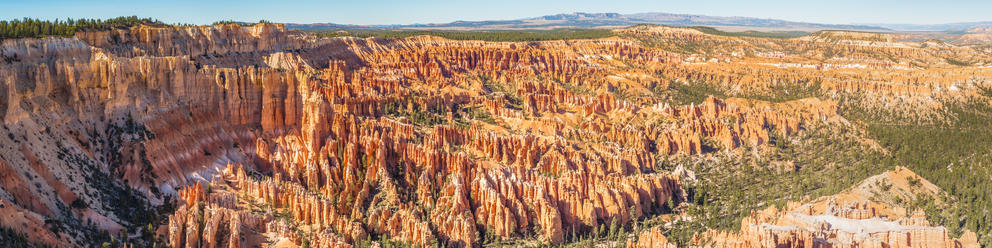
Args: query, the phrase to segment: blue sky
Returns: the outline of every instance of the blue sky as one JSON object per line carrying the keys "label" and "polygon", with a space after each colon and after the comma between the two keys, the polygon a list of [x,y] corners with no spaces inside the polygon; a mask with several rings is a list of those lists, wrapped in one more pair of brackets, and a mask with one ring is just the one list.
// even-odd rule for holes
{"label": "blue sky", "polygon": [[434,1],[402,0],[353,0],[349,1],[329,0],[297,0],[293,1],[259,0],[222,1],[208,0],[163,0],[153,1],[131,0],[0,0],[0,20],[25,17],[48,19],[71,17],[102,18],[130,15],[155,18],[170,23],[208,24],[217,20],[255,21],[262,19],[276,22],[361,24],[366,25],[452,22],[458,20],[485,20],[514,19],[552,14],[578,12],[613,12],[625,14],[647,12],[661,12],[729,16],[742,16],[837,24],[864,23],[895,23],[928,24],[977,21],[992,21],[992,0],[845,0],[813,1],[793,0],[789,1],[771,0],[681,0],[677,1],[645,0],[618,1],[560,0],[549,1],[529,0],[465,0],[461,1],[445,0]]}

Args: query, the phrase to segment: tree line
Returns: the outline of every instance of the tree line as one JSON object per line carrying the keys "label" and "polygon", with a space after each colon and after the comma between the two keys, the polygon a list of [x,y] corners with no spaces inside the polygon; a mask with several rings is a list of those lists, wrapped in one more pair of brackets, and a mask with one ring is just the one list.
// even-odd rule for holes
{"label": "tree line", "polygon": [[89,19],[85,18],[75,19],[68,18],[64,20],[58,19],[54,20],[44,20],[28,18],[0,21],[0,39],[21,38],[36,38],[52,36],[66,37],[73,36],[76,31],[87,30],[107,30],[121,28],[126,28],[143,24],[147,25],[154,24],[164,24],[157,20],[149,18],[140,18],[136,16],[123,16],[104,20],[98,19]]}
{"label": "tree line", "polygon": [[[226,20],[222,20],[213,22],[211,25],[224,25],[235,24],[244,26],[248,26],[255,25],[256,23],[247,22],[241,21],[237,21],[230,19]],[[273,24],[274,22],[262,19],[257,22],[257,24],[269,24]]]}

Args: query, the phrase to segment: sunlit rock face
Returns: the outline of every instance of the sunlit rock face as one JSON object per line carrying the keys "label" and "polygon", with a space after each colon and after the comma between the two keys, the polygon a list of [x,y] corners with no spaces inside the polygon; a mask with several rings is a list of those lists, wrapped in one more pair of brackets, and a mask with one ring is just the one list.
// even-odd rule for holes
{"label": "sunlit rock face", "polygon": [[[254,247],[260,245],[306,245],[322,247],[347,247],[373,240],[392,240],[423,246],[475,246],[492,239],[526,239],[553,245],[615,222],[623,225],[667,212],[684,198],[682,178],[663,171],[663,159],[768,147],[772,136],[790,136],[818,126],[847,123],[838,113],[842,95],[864,96],[852,104],[889,109],[921,120],[940,114],[937,99],[973,96],[978,86],[960,83],[962,78],[989,77],[988,71],[966,69],[898,71],[900,65],[869,59],[818,64],[795,58],[774,59],[776,54],[753,47],[752,42],[669,28],[620,30],[616,33],[700,42],[719,39],[768,56],[750,60],[723,54],[712,60],[616,37],[594,40],[527,42],[457,41],[425,36],[398,39],[318,38],[267,23],[253,26],[149,27],[78,33],[76,37],[5,40],[0,48],[0,108],[3,124],[0,152],[0,226],[14,230],[36,242],[54,246],[89,246],[105,231],[120,235],[156,235],[173,247]],[[698,102],[682,103],[659,97],[659,89],[694,84],[702,79],[741,94],[771,94],[784,85],[816,84],[834,97],[807,97],[771,101],[704,95]],[[722,234],[728,246],[768,244],[794,236],[794,245],[820,234],[764,224],[757,219],[738,234]],[[878,213],[840,203],[829,219],[821,213],[781,213],[773,216],[809,226],[838,222],[832,218],[867,220]],[[888,232],[880,245],[897,243],[954,245],[963,242],[923,230],[926,239],[917,239],[908,222],[888,223],[899,227]],[[887,40],[837,43],[857,55],[882,49],[926,62],[935,58],[923,48],[876,44]],[[631,246],[656,247],[672,245],[655,229]],[[881,238],[842,228],[836,231],[848,245]],[[828,41],[814,38],[783,41],[786,46],[818,48]],[[173,206],[156,212],[152,206]],[[866,67],[879,73],[861,74]]]}
{"label": "sunlit rock face", "polygon": [[[152,205],[173,204],[166,199],[182,199],[159,232],[174,246],[235,246],[277,242],[281,238],[297,244],[302,240],[330,245],[352,244],[378,234],[418,245],[442,243],[463,246],[478,244],[482,234],[507,238],[535,234],[549,242],[562,242],[565,231],[589,229],[616,218],[629,222],[633,209],[640,215],[660,211],[660,205],[679,194],[678,179],[653,170],[653,151],[615,146],[575,147],[574,142],[549,134],[578,131],[580,127],[543,126],[561,113],[568,118],[607,114],[625,103],[610,98],[574,96],[558,89],[559,105],[541,82],[524,80],[541,76],[573,82],[603,76],[601,70],[572,52],[557,51],[571,43],[518,44],[451,41],[426,37],[397,40],[361,39],[316,39],[272,25],[187,28],[142,27],[101,32],[82,32],[75,38],[5,40],[2,55],[11,59],[3,64],[5,137],[3,153],[4,191],[13,218],[5,226],[34,225],[22,233],[50,245],[79,245],[82,238],[60,236],[45,226],[45,219],[67,219],[75,225],[119,232],[137,222],[129,211],[116,206],[122,194]],[[477,77],[525,82],[529,90],[494,92]],[[576,45],[599,53],[630,45],[620,41],[591,41]],[[400,115],[415,111],[443,117],[427,126]],[[489,116],[488,123],[468,117],[462,105]],[[508,130],[509,121],[540,130]],[[255,203],[270,207],[261,214],[251,211]],[[528,109],[522,109],[518,94],[527,95]],[[295,233],[301,226],[309,232]]]}

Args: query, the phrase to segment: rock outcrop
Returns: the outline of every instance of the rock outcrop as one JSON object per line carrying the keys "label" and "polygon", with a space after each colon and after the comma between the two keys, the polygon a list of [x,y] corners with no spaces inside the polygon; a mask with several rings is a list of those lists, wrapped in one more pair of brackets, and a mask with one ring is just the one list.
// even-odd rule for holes
{"label": "rock outcrop", "polygon": [[627,247],[634,248],[676,248],[677,246],[673,244],[669,243],[668,239],[664,236],[660,229],[656,227],[644,231],[639,234],[636,239],[636,242],[632,241],[628,241]]}

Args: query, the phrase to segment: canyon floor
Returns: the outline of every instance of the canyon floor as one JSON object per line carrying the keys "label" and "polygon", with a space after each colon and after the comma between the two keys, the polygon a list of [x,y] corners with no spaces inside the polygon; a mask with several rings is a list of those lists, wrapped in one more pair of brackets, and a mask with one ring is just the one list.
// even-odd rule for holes
{"label": "canyon floor", "polygon": [[139,26],[101,31],[76,32],[74,36],[2,40],[0,69],[0,244],[16,247],[549,247],[992,247],[992,46],[910,39],[897,34],[825,31],[794,38],[723,36],[689,28],[643,25],[614,29],[610,37],[526,42],[489,42],[422,36],[399,38],[322,37],[272,24],[207,26]]}

